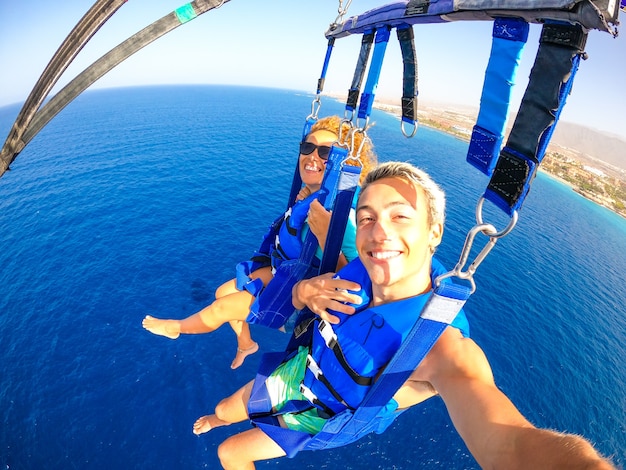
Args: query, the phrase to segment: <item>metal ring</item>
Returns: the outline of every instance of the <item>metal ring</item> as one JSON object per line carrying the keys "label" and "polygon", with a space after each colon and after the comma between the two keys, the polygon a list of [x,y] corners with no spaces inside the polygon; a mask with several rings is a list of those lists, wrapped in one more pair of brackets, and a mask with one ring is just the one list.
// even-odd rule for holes
{"label": "metal ring", "polygon": [[[516,224],[518,219],[518,211],[514,211],[508,224],[502,231],[493,233],[483,232],[487,235],[494,238],[501,238],[505,236],[512,231]],[[477,203],[476,210],[476,220],[479,225],[483,225],[482,210],[485,199],[485,197],[481,196]]]}
{"label": "metal ring", "polygon": [[411,133],[409,134],[406,132],[404,127],[405,121],[403,120],[401,120],[401,130],[403,135],[408,138],[412,138],[416,133],[418,126],[417,121],[413,121],[413,129]]}

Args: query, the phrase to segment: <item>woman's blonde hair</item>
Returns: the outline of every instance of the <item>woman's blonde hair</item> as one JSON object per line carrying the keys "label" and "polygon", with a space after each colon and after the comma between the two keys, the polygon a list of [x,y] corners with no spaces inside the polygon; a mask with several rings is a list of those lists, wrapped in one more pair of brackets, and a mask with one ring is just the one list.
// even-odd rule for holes
{"label": "woman's blonde hair", "polygon": [[[311,127],[310,134],[322,130],[328,131],[342,138],[342,143],[346,143],[351,147],[350,150],[352,154],[360,159],[361,167],[360,184],[363,184],[364,179],[371,170],[376,167],[377,162],[377,158],[373,148],[373,144],[369,138],[364,139],[364,132],[353,132],[350,124],[338,116],[328,116],[317,120]],[[345,163],[354,166],[358,166],[358,160],[354,159],[348,159]]]}

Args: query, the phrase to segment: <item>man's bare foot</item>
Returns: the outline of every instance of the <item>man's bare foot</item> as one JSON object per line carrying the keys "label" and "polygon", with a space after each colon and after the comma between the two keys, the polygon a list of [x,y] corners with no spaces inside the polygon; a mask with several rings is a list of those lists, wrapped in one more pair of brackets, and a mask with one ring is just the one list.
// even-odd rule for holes
{"label": "man's bare foot", "polygon": [[246,357],[257,352],[259,348],[258,343],[254,342],[254,344],[248,348],[245,349],[237,348],[237,352],[235,357],[231,365],[231,369],[236,369],[242,365]]}
{"label": "man's bare foot", "polygon": [[177,339],[180,335],[180,323],[176,320],[159,319],[148,315],[143,319],[142,324],[143,328],[154,334],[164,336],[173,339]]}
{"label": "man's bare foot", "polygon": [[193,434],[199,435],[207,432],[215,428],[231,424],[231,423],[223,421],[216,417],[217,416],[213,414],[203,416],[197,419],[193,426]]}

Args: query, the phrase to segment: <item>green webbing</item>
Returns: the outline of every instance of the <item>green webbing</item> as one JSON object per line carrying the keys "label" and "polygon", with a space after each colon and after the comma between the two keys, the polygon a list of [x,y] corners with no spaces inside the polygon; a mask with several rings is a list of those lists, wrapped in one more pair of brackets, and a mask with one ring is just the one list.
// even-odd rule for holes
{"label": "green webbing", "polygon": [[183,24],[195,18],[197,15],[190,2],[187,4],[182,6],[176,9],[175,12],[176,15],[181,24]]}

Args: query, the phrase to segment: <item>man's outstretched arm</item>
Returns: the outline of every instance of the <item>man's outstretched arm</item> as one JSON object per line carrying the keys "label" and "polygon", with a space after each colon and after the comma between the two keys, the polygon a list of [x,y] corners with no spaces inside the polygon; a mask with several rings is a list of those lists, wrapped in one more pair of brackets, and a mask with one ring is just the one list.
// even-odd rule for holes
{"label": "man's outstretched arm", "polygon": [[495,384],[489,363],[481,349],[470,339],[461,337],[457,330],[448,328],[413,375],[412,380],[429,380],[444,401],[453,424],[482,468],[493,469],[565,469],[569,470],[584,469],[611,470],[615,468],[610,462],[602,458],[588,441],[578,436],[537,428],[527,421],[506,395],[499,390]]}

